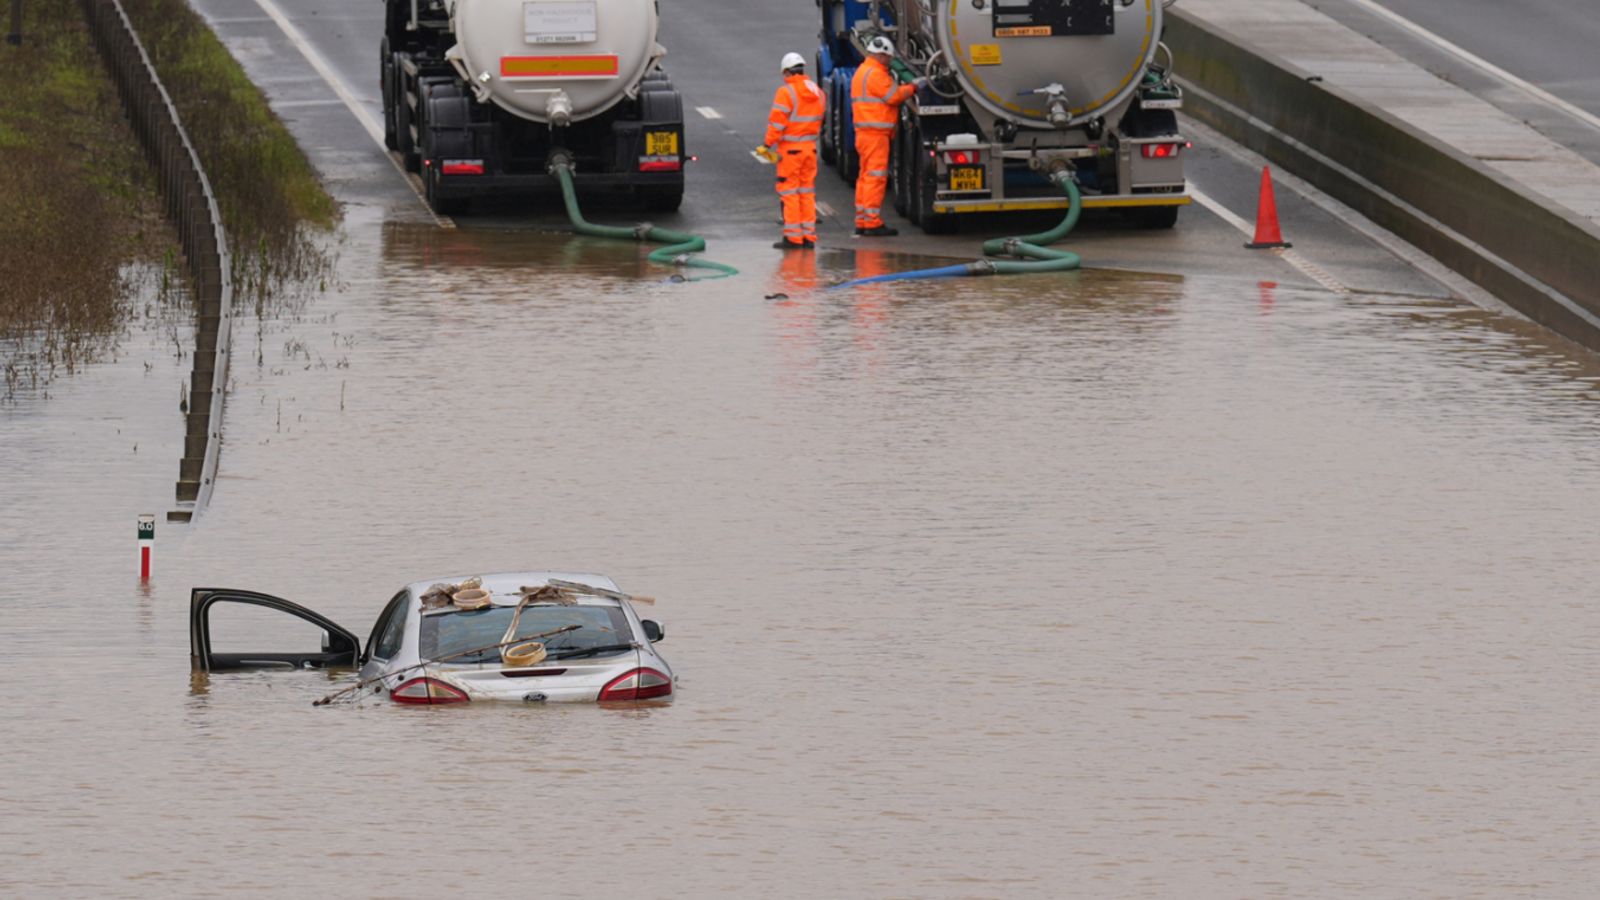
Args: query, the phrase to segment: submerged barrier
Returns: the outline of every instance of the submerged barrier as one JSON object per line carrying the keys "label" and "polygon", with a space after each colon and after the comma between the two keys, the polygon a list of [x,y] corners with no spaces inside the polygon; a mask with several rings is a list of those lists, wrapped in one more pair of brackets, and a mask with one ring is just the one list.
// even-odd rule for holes
{"label": "submerged barrier", "polygon": [[191,521],[210,501],[220,450],[220,430],[228,367],[233,293],[230,253],[213,190],[174,105],[119,0],[81,0],[96,45],[111,71],[131,124],[156,170],[168,217],[176,227],[197,300],[196,336],[187,406],[184,452],[176,485],[176,508],[168,512],[168,521]]}

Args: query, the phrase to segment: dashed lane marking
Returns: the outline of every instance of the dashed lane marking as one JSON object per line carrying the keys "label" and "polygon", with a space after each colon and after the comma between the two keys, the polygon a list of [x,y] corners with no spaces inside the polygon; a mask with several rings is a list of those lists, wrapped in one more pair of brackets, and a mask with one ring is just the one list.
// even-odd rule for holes
{"label": "dashed lane marking", "polygon": [[[1296,253],[1291,249],[1278,248],[1270,251],[1327,290],[1336,294],[1350,294],[1350,289],[1316,264]],[[1197,189],[1191,183],[1188,188],[1190,196],[1196,201],[1248,237],[1253,237],[1254,229],[1251,224],[1208,195]]]}
{"label": "dashed lane marking", "polygon": [[395,167],[407,185],[412,189],[439,227],[453,230],[455,223],[449,217],[437,215],[428,206],[416,179],[412,178],[394,155],[390,154],[384,142],[384,127],[375,114],[361,103],[351,88],[337,74],[322,54],[312,46],[300,30],[283,12],[273,0],[255,0],[256,3],[277,26],[350,111]]}
{"label": "dashed lane marking", "polygon": [[718,111],[711,107],[707,106],[696,107],[696,111],[703,117],[710,120],[722,119],[723,117]]}

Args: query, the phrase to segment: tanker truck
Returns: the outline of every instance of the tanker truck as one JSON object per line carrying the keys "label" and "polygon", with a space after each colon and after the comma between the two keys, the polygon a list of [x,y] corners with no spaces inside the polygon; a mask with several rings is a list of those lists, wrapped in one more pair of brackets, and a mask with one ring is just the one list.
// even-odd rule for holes
{"label": "tanker truck", "polygon": [[821,155],[851,182],[858,173],[849,87],[868,40],[881,33],[895,43],[902,81],[920,75],[930,79],[903,107],[891,158],[890,181],[895,210],[928,233],[948,231],[961,214],[1066,208],[1067,202],[1049,180],[1050,173],[1070,166],[1082,189],[1085,209],[1123,208],[1142,227],[1171,228],[1179,207],[1189,203],[1181,156],[1190,145],[1179,133],[1175,111],[1182,106],[1182,90],[1172,82],[1171,55],[1160,42],[1164,10],[1173,0],[816,0],[823,17],[816,67],[829,100],[821,141]]}
{"label": "tanker truck", "polygon": [[659,65],[665,51],[657,42],[657,0],[386,0],[386,26],[379,53],[386,142],[421,179],[428,204],[438,213],[458,213],[472,197],[535,194],[557,190],[546,166],[557,151],[573,161],[578,191],[618,195],[654,211],[677,210],[683,197],[685,148],[681,97]]}

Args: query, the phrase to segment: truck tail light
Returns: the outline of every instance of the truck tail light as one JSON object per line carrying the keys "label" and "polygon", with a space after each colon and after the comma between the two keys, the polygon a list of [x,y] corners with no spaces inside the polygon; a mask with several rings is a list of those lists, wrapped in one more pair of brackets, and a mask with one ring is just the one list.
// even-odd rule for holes
{"label": "truck tail light", "polygon": [[1142,156],[1147,159],[1165,159],[1178,157],[1181,150],[1193,145],[1186,143],[1174,143],[1152,143],[1140,145]]}
{"label": "truck tail light", "polygon": [[672,681],[667,675],[650,668],[637,668],[627,672],[607,683],[600,693],[598,701],[624,701],[641,700],[669,696],[673,693]]}
{"label": "truck tail light", "polygon": [[944,155],[946,163],[952,165],[975,165],[981,163],[981,152],[976,150],[947,150]]}
{"label": "truck tail light", "polygon": [[441,175],[484,175],[484,165],[483,160],[441,160]]}
{"label": "truck tail light", "polygon": [[470,702],[466,693],[455,687],[433,678],[419,677],[407,681],[396,687],[389,696],[396,702],[406,704],[430,705]]}
{"label": "truck tail light", "polygon": [[646,156],[639,159],[639,172],[674,172],[682,170],[682,160],[676,156]]}

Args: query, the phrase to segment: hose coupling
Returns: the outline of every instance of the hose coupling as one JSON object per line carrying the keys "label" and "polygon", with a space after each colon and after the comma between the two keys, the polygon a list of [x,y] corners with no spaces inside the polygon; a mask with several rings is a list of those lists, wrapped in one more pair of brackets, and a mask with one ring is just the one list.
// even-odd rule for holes
{"label": "hose coupling", "polygon": [[1023,255],[1019,251],[1020,246],[1024,243],[1020,238],[1007,238],[1002,245],[1006,254],[1012,256],[1019,256]]}
{"label": "hose coupling", "polygon": [[649,234],[654,228],[653,224],[648,222],[643,222],[635,225],[633,229],[634,239],[642,243],[649,240]]}
{"label": "hose coupling", "polygon": [[547,167],[547,174],[556,175],[561,169],[571,174],[576,171],[572,158],[566,150],[553,150],[548,158]]}
{"label": "hose coupling", "polygon": [[691,258],[688,254],[681,254],[673,258],[673,264],[676,266],[681,268],[690,266]]}
{"label": "hose coupling", "polygon": [[995,264],[991,261],[986,259],[980,259],[972,262],[967,265],[968,274],[975,276],[986,276],[995,275],[997,271]]}

